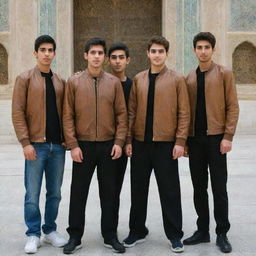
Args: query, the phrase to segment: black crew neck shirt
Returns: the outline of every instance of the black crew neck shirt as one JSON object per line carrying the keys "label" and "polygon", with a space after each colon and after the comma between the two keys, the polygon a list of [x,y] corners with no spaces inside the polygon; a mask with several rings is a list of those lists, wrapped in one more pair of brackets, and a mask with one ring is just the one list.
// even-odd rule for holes
{"label": "black crew neck shirt", "polygon": [[126,107],[128,108],[128,104],[130,92],[132,84],[132,80],[131,79],[127,77],[126,81],[121,81],[121,82],[123,89],[125,99],[126,103]]}
{"label": "black crew neck shirt", "polygon": [[155,85],[156,79],[159,74],[160,73],[153,73],[149,72],[149,85],[148,89],[147,108],[146,119],[145,128],[144,141],[147,142],[152,142],[153,138],[153,121],[154,107],[154,103]]}
{"label": "black crew neck shirt", "polygon": [[56,98],[55,90],[53,85],[52,78],[52,72],[50,71],[49,73],[45,73],[41,72],[41,75],[45,78],[46,96],[46,141],[47,143],[51,143],[60,144],[61,142],[61,130],[59,117],[57,109]]}
{"label": "black crew neck shirt", "polygon": [[206,70],[205,72],[201,72],[199,66],[196,71],[197,77],[197,102],[196,106],[195,125],[195,135],[207,135],[207,117],[206,112],[205,93],[205,76]]}

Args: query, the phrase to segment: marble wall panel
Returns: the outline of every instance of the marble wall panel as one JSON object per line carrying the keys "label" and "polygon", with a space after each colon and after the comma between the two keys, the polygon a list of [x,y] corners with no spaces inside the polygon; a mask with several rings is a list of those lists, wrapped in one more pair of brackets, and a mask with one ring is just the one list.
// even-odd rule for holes
{"label": "marble wall panel", "polygon": [[193,53],[193,39],[194,35],[200,31],[200,18],[199,14],[200,10],[200,1],[196,0],[177,0],[176,5],[177,5],[176,12],[177,10],[176,16],[177,14],[176,33],[177,42],[176,51],[177,55],[176,56],[176,67],[177,71],[182,72],[180,73],[186,74],[193,68],[197,65],[197,61]]}
{"label": "marble wall panel", "polygon": [[9,29],[9,1],[7,0],[0,0],[0,32],[4,31],[8,31]]}
{"label": "marble wall panel", "polygon": [[229,31],[256,31],[256,17],[255,13],[256,9],[256,1],[254,0],[229,0]]}

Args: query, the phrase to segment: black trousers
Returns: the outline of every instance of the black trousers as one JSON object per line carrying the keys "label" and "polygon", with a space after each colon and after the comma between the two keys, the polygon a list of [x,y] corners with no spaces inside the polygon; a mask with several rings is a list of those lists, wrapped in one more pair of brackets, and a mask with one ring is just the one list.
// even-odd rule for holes
{"label": "black trousers", "polygon": [[162,210],[163,221],[165,233],[168,239],[180,238],[183,236],[182,227],[182,215],[180,191],[180,184],[178,170],[178,161],[172,159],[172,154],[174,143],[170,142],[157,142],[147,143],[134,140],[133,145],[133,154],[131,160],[131,205],[129,226],[130,228],[130,233],[137,234],[142,236],[147,234],[146,226],[145,226],[147,211],[148,189],[149,191],[150,176],[153,168],[156,177],[160,198]]}
{"label": "black trousers", "polygon": [[85,210],[88,194],[90,183],[96,166],[97,168],[97,176],[98,180],[100,201],[102,213],[101,218],[101,231],[105,241],[106,242],[117,236],[117,222],[115,210],[116,206],[115,202],[117,197],[117,170],[116,165],[117,161],[111,159],[111,152],[113,145],[113,141],[99,142],[79,141],[79,145],[83,153],[83,163],[73,162],[72,178],[69,213],[69,226],[67,230],[71,238],[75,238],[80,240],[84,233],[85,217]]}
{"label": "black trousers", "polygon": [[116,182],[117,180],[116,187],[116,191],[115,208],[115,216],[116,230],[117,228],[119,216],[120,197],[121,192],[124,178],[127,165],[128,158],[125,154],[125,152],[123,152],[121,157],[120,158],[116,160],[117,168],[117,177]]}
{"label": "black trousers", "polygon": [[226,234],[230,228],[230,224],[228,218],[228,198],[226,186],[227,182],[227,167],[226,154],[220,154],[220,143],[224,135],[203,135],[201,136],[189,137],[188,141],[189,155],[189,162],[192,181],[194,189],[194,204],[198,217],[197,221],[198,231],[209,231],[209,216],[208,193],[207,191],[208,187],[208,166],[209,168],[214,204],[214,217],[217,225],[216,230],[216,234]]}

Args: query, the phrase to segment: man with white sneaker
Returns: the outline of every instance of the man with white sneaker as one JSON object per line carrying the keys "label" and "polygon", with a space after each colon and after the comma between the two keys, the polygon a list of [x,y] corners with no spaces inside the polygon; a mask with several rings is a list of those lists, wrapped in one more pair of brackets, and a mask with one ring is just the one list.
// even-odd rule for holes
{"label": "man with white sneaker", "polygon": [[22,146],[25,159],[25,188],[26,190],[24,208],[25,221],[28,229],[26,230],[27,240],[25,247],[25,252],[31,254],[37,252],[40,246],[41,228],[41,215],[39,207],[39,200],[43,174],[45,174],[46,192],[46,198],[44,220],[44,224],[41,229],[45,235],[44,241],[51,244],[56,247],[63,247],[67,242],[56,230],[57,226],[55,222],[58,214],[58,210],[61,197],[61,188],[63,177],[65,158],[65,148],[63,147],[62,122],[62,107],[65,82],[56,74],[51,71],[50,66],[55,56],[56,42],[48,35],[42,35],[35,40],[34,53],[38,64],[32,69],[24,72],[17,77],[14,88],[12,104],[12,117],[13,123],[17,137]]}

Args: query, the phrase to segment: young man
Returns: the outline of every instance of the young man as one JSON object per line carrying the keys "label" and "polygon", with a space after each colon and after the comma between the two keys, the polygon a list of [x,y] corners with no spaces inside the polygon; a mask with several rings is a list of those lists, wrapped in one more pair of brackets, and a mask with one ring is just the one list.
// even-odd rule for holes
{"label": "young man", "polygon": [[[126,103],[126,107],[128,108],[128,102],[130,91],[132,84],[132,80],[128,77],[126,76],[125,71],[127,66],[130,62],[129,51],[128,47],[124,44],[120,42],[117,42],[112,45],[109,49],[108,54],[109,60],[109,64],[111,68],[111,72],[112,74],[120,79],[122,85]],[[116,205],[116,209],[115,209],[117,221],[116,219],[117,224],[118,222],[118,217],[120,201],[120,195],[124,178],[125,172],[127,165],[127,157],[124,151],[122,155],[117,161],[118,176],[117,183],[117,193],[116,195],[117,197],[115,201]]]}
{"label": "young man", "polygon": [[102,212],[101,221],[101,229],[104,240],[104,245],[111,248],[115,251],[121,253],[125,252],[125,248],[117,239],[117,220],[115,211],[118,171],[116,167],[117,159],[121,156],[127,130],[127,114],[124,97],[119,79],[110,74],[103,72],[102,67],[105,60],[106,49],[105,40],[98,38],[92,38],[86,42],[85,48],[84,57],[88,62],[88,68],[84,71],[69,78],[65,93],[64,111],[63,115],[64,133],[66,139],[67,147],[71,148],[71,154],[73,161],[73,168],[71,190],[69,214],[69,226],[67,230],[70,236],[69,242],[64,248],[63,252],[69,255],[81,247],[81,239],[84,233],[85,209],[89,187],[95,167],[97,167],[97,172],[99,187],[99,192]]}
{"label": "young man", "polygon": [[51,71],[50,66],[55,56],[56,43],[49,35],[42,35],[35,40],[35,49],[34,54],[37,61],[36,67],[21,74],[17,77],[14,88],[12,104],[12,117],[13,123],[17,137],[23,148],[25,160],[25,186],[26,190],[24,210],[25,210],[25,221],[28,228],[26,234],[28,238],[25,248],[25,253],[36,253],[40,245],[41,227],[41,215],[39,207],[39,199],[43,175],[45,172],[46,186],[46,199],[44,220],[45,222],[42,228],[45,235],[45,241],[57,247],[62,247],[67,242],[56,230],[56,224],[55,222],[58,212],[59,203],[61,199],[61,188],[63,176],[65,157],[65,149],[62,145],[63,140],[62,131],[62,108],[65,82],[56,74]]}
{"label": "young man", "polygon": [[180,186],[178,170],[178,158],[183,154],[188,132],[190,110],[189,107],[187,91],[184,78],[176,72],[167,68],[165,64],[168,55],[169,43],[164,37],[159,36],[155,36],[148,43],[148,47],[147,54],[150,61],[150,69],[139,73],[135,76],[130,96],[128,116],[129,122],[126,150],[127,155],[131,157],[131,199],[130,222],[129,221],[130,232],[128,236],[124,241],[125,247],[131,247],[144,240],[148,233],[148,230],[145,225],[147,210],[147,202],[150,176],[153,168],[156,176],[159,191],[163,215],[164,229],[167,237],[171,243],[171,249],[175,252],[182,252],[184,249],[181,239],[183,235],[182,228],[182,216],[180,192]]}
{"label": "young man", "polygon": [[190,237],[184,240],[184,245],[192,245],[205,242],[210,242],[209,227],[209,216],[208,195],[207,191],[208,185],[208,166],[210,174],[214,203],[214,216],[217,224],[216,229],[217,238],[216,243],[219,247],[221,251],[226,253],[231,252],[232,248],[227,238],[226,234],[230,228],[228,216],[228,198],[226,186],[227,180],[227,170],[226,153],[232,150],[232,140],[235,132],[238,119],[239,109],[235,85],[232,71],[225,67],[214,63],[211,58],[215,51],[215,38],[210,32],[201,32],[195,36],[193,42],[194,48],[194,52],[198,59],[199,65],[197,69],[190,72],[186,79],[190,99],[191,111],[191,118],[188,142],[188,147],[189,161],[191,176],[194,189],[194,204],[198,216],[197,223],[197,231]]}

